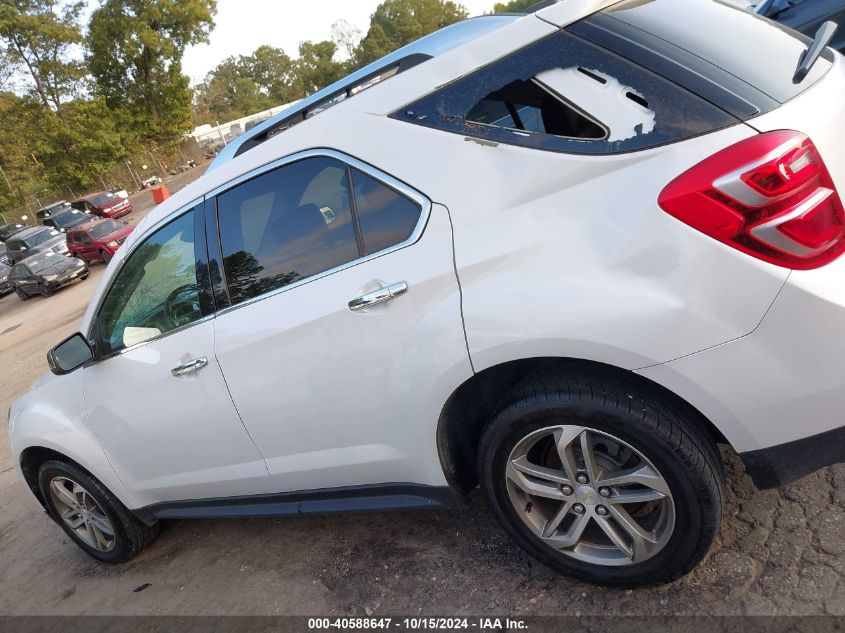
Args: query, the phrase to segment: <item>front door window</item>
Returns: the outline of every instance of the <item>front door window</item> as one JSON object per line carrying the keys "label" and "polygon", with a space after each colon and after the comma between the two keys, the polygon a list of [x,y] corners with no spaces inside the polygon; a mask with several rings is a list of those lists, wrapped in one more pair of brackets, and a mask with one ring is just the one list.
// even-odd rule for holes
{"label": "front door window", "polygon": [[115,279],[100,309],[98,322],[104,355],[151,340],[203,318],[195,255],[194,214],[191,210],[153,234],[131,254]]}

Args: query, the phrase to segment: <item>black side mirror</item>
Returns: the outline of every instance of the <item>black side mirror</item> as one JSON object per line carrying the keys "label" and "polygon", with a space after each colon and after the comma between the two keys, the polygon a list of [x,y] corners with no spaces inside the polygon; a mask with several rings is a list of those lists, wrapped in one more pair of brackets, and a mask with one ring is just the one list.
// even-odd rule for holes
{"label": "black side mirror", "polygon": [[60,343],[47,353],[48,363],[52,372],[57,375],[63,375],[71,373],[93,359],[93,351],[89,342],[81,333],[77,333]]}

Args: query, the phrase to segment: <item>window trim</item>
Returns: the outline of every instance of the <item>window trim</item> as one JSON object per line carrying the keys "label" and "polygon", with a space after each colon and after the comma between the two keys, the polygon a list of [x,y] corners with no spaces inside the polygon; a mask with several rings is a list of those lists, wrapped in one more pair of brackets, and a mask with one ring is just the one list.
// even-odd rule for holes
{"label": "window trim", "polygon": [[[89,328],[86,337],[93,345],[95,351],[94,358],[83,366],[95,365],[110,359],[130,352],[213,319],[215,315],[214,311],[202,318],[169,331],[153,338],[107,354],[102,354],[102,344],[99,325],[101,309],[105,300],[128,261],[138,248],[143,244],[155,233],[166,226],[180,219],[193,210],[202,214],[204,199],[201,197],[181,207],[174,213],[162,219],[151,226],[142,239],[135,243],[121,260],[119,265],[99,299]],[[194,254],[195,263],[197,261],[196,252],[198,235],[195,235]],[[202,241],[207,243],[207,239],[203,231]],[[198,226],[196,217],[193,226]]]}
{"label": "window trim", "polygon": [[[352,167],[361,171],[419,205],[421,209],[420,217],[414,229],[406,240],[386,249],[360,257],[344,264],[298,281],[234,305],[230,305],[217,311],[215,316],[220,316],[322,279],[348,269],[406,248],[418,242],[422,236],[429,221],[433,204],[429,198],[406,183],[361,160],[337,150],[317,148],[298,152],[271,162],[245,173],[208,193],[205,200],[213,197],[216,223],[219,231],[219,211],[217,200],[219,196],[248,181],[284,166],[311,158],[333,158],[348,168]],[[224,283],[228,292],[228,282],[224,267],[221,271]],[[216,234],[218,248],[222,251],[222,239]]]}

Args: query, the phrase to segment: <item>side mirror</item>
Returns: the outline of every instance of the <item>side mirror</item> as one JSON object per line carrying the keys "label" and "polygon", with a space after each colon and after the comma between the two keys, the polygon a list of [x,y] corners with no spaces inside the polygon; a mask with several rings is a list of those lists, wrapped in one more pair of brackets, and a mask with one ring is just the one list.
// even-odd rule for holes
{"label": "side mirror", "polygon": [[71,373],[93,359],[93,351],[89,342],[81,333],[76,333],[56,346],[48,352],[48,363],[52,372],[57,375],[63,375]]}

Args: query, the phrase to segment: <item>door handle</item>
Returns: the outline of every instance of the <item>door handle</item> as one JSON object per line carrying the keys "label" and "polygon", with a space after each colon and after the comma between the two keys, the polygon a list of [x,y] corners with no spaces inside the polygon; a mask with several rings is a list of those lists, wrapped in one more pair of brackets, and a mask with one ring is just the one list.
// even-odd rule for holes
{"label": "door handle", "polygon": [[198,358],[178,366],[172,369],[171,372],[174,377],[182,377],[190,375],[197,372],[209,364],[208,358],[202,357],[202,358]]}
{"label": "door handle", "polygon": [[350,310],[355,311],[385,303],[405,294],[409,291],[407,282],[399,282],[376,290],[365,294],[349,301],[348,306]]}

